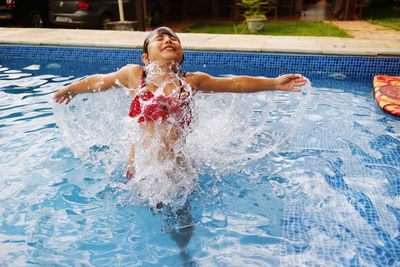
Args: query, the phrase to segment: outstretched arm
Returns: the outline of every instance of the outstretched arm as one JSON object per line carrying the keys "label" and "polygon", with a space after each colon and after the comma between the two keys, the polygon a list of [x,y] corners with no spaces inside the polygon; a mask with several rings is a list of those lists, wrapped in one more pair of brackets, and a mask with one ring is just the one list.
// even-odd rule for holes
{"label": "outstretched arm", "polygon": [[128,65],[115,72],[107,74],[97,74],[89,76],[77,82],[75,82],[62,88],[55,93],[53,97],[54,101],[61,104],[62,103],[68,104],[72,99],[72,98],[78,94],[85,93],[105,91],[111,88],[115,87],[119,87],[122,85],[128,88],[132,86],[132,77],[133,79],[142,68],[138,65]]}
{"label": "outstretched arm", "polygon": [[258,92],[267,90],[300,91],[300,87],[306,84],[307,80],[302,75],[296,74],[288,74],[273,78],[245,76],[236,76],[224,78],[214,77],[202,72],[197,72],[190,75],[188,78],[189,83],[194,86],[195,90],[203,92],[222,92],[245,93]]}

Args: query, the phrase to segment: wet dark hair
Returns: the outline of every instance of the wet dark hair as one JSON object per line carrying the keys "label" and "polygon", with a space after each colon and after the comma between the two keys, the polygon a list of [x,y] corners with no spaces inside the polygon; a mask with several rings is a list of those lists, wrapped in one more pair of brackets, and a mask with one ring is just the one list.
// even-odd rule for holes
{"label": "wet dark hair", "polygon": [[162,27],[157,28],[149,33],[146,37],[143,44],[143,53],[147,53],[147,48],[150,40],[155,36],[164,35],[164,34],[177,38],[179,42],[180,42],[179,38],[174,31],[167,27],[164,26]]}
{"label": "wet dark hair", "polygon": [[[143,53],[146,53],[147,55],[147,51],[148,45],[151,39],[155,36],[163,35],[165,34],[177,38],[180,44],[180,40],[176,33],[171,29],[167,27],[163,26],[158,28],[157,28],[150,32],[146,37],[143,44]],[[182,61],[179,63],[182,64],[184,60],[184,54],[182,57]]]}

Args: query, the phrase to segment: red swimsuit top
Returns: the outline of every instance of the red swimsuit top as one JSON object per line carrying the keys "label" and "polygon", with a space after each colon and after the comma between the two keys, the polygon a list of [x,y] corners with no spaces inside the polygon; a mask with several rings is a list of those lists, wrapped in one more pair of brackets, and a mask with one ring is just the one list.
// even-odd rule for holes
{"label": "red swimsuit top", "polygon": [[[180,82],[180,87],[179,92],[174,92],[168,96],[155,96],[153,92],[147,90],[143,92],[139,92],[135,97],[131,104],[129,113],[128,115],[133,118],[137,117],[139,123],[150,121],[164,121],[173,124],[178,124],[182,126],[188,126],[192,119],[192,113],[191,111],[192,107],[191,94],[190,90]],[[146,85],[145,81],[146,75],[144,71],[143,73],[141,84],[141,89],[144,89]]]}

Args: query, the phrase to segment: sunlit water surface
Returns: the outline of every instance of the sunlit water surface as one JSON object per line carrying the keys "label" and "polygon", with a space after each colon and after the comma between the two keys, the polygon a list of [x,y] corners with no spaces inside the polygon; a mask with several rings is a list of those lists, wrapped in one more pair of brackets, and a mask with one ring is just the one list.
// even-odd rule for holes
{"label": "sunlit water surface", "polygon": [[[192,162],[196,172],[187,174],[187,179],[194,182],[176,197],[163,200],[177,200],[161,210],[154,209],[150,203],[138,195],[138,185],[127,180],[124,173],[131,140],[138,138],[127,115],[131,99],[124,89],[116,89],[99,94],[79,95],[67,106],[52,103],[52,92],[84,75],[60,71],[61,65],[46,63],[38,65],[21,64],[0,66],[0,264],[12,266],[38,265],[42,266],[101,265],[148,266],[294,266],[298,265],[325,266],[341,265],[350,266],[398,265],[400,256],[399,238],[400,206],[400,125],[398,119],[382,112],[374,103],[370,83],[347,80],[343,77],[325,77],[322,86],[308,87],[301,93],[267,92],[252,94],[195,94],[194,118],[183,151]],[[173,182],[160,176],[161,183],[154,183],[147,189],[156,193],[165,189],[167,183],[174,191]],[[163,168],[155,161],[146,170],[161,173]],[[158,200],[169,197],[158,194]]]}

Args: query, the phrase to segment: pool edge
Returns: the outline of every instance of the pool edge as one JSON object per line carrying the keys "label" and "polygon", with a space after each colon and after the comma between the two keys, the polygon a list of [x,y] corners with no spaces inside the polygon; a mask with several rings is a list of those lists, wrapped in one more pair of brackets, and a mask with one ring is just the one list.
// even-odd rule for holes
{"label": "pool edge", "polygon": [[[274,36],[245,35],[210,34],[195,33],[178,33],[185,50],[206,51],[253,52],[276,53],[293,53],[306,54],[372,56],[389,56],[400,57],[400,40],[390,39],[383,40],[369,39],[362,39],[331,37]],[[109,31],[73,29],[60,29],[8,28],[0,27],[0,44],[5,45],[20,45],[55,46],[105,48],[115,48],[134,49],[141,48],[145,37],[147,33],[136,31]]]}

